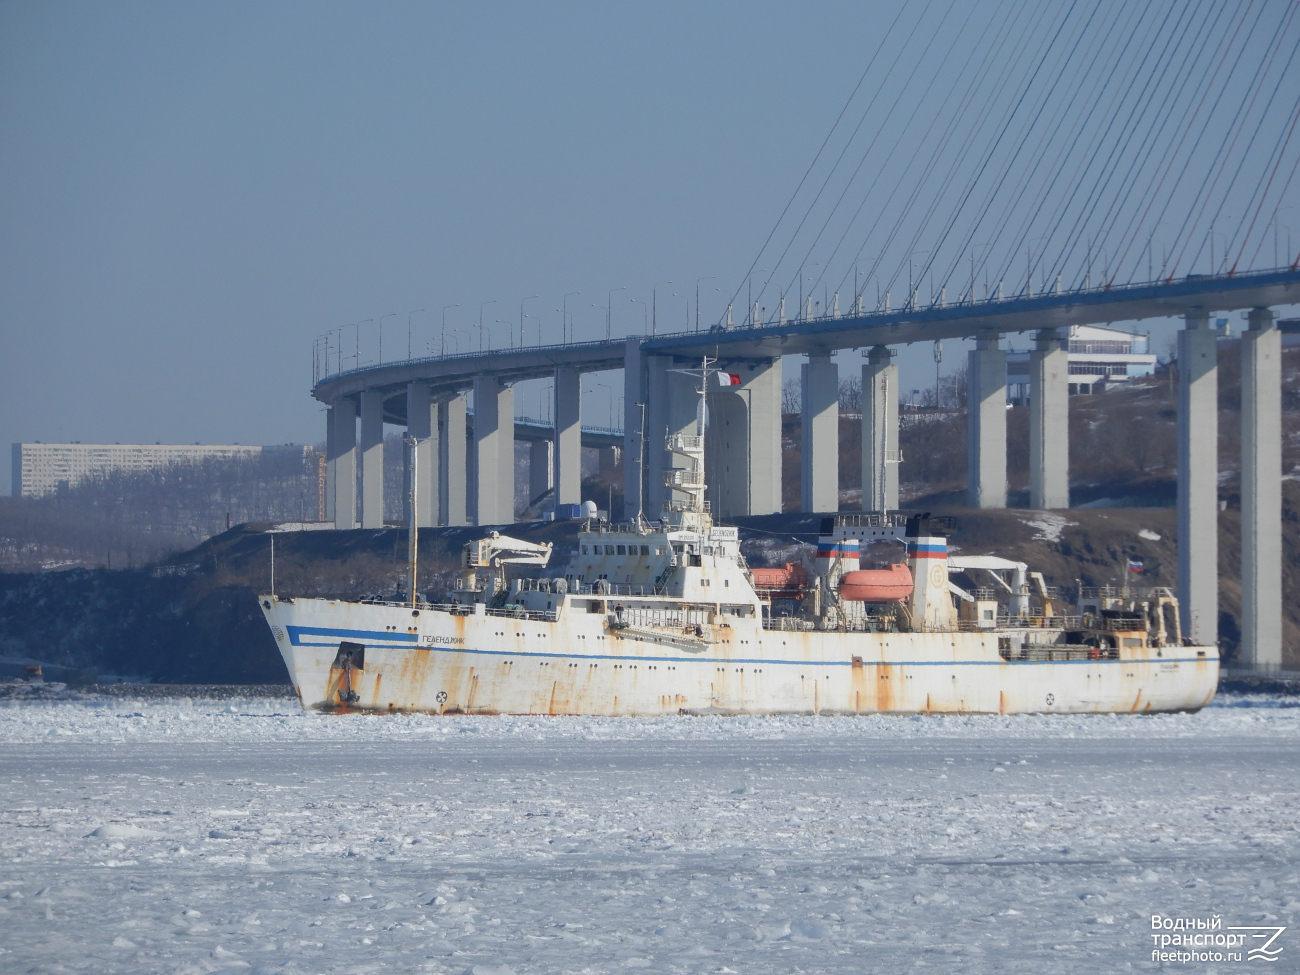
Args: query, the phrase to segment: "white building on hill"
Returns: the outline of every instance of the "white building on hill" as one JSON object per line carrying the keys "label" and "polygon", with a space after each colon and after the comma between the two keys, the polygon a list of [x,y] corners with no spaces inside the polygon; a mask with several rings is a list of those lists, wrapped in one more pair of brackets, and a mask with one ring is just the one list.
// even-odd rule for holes
{"label": "white building on hill", "polygon": [[39,497],[56,491],[60,484],[75,485],[89,476],[116,471],[140,471],[182,462],[193,462],[216,458],[227,459],[256,456],[262,452],[262,446],[228,445],[202,445],[42,443],[34,442],[12,444],[12,496]]}
{"label": "white building on hill", "polygon": [[[1068,351],[1070,395],[1099,393],[1132,378],[1153,374],[1158,358],[1149,351],[1149,335],[1100,325],[1069,326]],[[1022,404],[1028,401],[1030,352],[1011,349],[1007,356],[1007,395],[1010,402]]]}

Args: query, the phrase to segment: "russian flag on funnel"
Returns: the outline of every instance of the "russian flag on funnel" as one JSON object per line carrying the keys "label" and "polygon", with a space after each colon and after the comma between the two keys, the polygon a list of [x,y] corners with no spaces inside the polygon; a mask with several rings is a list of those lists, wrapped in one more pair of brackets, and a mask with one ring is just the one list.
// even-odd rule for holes
{"label": "russian flag on funnel", "polygon": [[1144,564],[1141,560],[1128,559],[1128,571],[1133,572],[1140,573],[1144,572]]}

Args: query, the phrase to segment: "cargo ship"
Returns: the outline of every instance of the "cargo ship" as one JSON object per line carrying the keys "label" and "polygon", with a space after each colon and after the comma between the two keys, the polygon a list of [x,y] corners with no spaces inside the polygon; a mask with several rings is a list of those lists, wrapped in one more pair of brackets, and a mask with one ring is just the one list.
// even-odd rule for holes
{"label": "cargo ship", "polygon": [[[737,527],[714,525],[706,498],[703,405],[693,435],[673,434],[665,443],[677,463],[664,477],[672,495],[656,522],[639,515],[619,525],[595,517],[582,522],[573,555],[561,571],[547,575],[553,547],[493,533],[465,544],[458,588],[439,603],[417,593],[416,531],[412,517],[409,586],[401,598],[346,600],[263,595],[259,601],[304,708],[327,711],[548,715],[1054,713],[1195,711],[1209,702],[1217,689],[1219,656],[1215,646],[1191,646],[1180,637],[1178,602],[1170,589],[1080,588],[1071,606],[1024,563],[999,557],[949,554],[951,520],[913,512],[844,513],[825,519],[814,558],[776,568],[751,568],[742,554]],[[863,549],[894,554],[881,568],[861,568]],[[711,374],[707,359],[699,371],[702,398]]]}

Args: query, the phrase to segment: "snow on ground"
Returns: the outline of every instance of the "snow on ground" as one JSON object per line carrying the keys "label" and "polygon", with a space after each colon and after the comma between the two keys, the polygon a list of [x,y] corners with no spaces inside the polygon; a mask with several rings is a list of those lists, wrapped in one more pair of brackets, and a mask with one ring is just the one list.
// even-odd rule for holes
{"label": "snow on ground", "polygon": [[1022,523],[1036,530],[1033,539],[1051,542],[1059,542],[1064,529],[1079,523],[1067,520],[1064,516],[1040,511],[1034,518],[1021,518]]}
{"label": "snow on ground", "polygon": [[[1300,706],[1262,697],[1221,697],[1201,714],[1154,716],[587,719],[308,715],[292,701],[93,700],[11,704],[0,716],[0,971],[187,972],[667,972],[1116,971],[1151,968],[1151,916],[1223,918],[1223,925],[1285,924],[1282,961],[1299,956],[1300,848],[1296,833]],[[1244,963],[1174,965],[1188,971],[1239,971]]]}

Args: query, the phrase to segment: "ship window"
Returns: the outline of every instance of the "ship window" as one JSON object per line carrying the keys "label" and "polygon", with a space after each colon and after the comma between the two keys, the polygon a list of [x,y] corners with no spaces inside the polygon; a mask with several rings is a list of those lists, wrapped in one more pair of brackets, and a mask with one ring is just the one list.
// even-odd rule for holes
{"label": "ship window", "polygon": [[988,620],[994,619],[994,611],[990,609],[983,609],[983,619]]}
{"label": "ship window", "polygon": [[614,545],[605,545],[605,554],[610,555],[614,554]]}
{"label": "ship window", "polygon": [[729,587],[729,579],[724,579],[724,587]]}
{"label": "ship window", "polygon": [[648,556],[650,553],[650,547],[647,545],[640,545],[640,554],[643,556]]}
{"label": "ship window", "polygon": [[626,545],[617,545],[617,554],[622,555],[626,554]]}
{"label": "ship window", "polygon": [[588,552],[588,546],[585,544],[581,546],[581,553],[584,555],[590,554]]}

